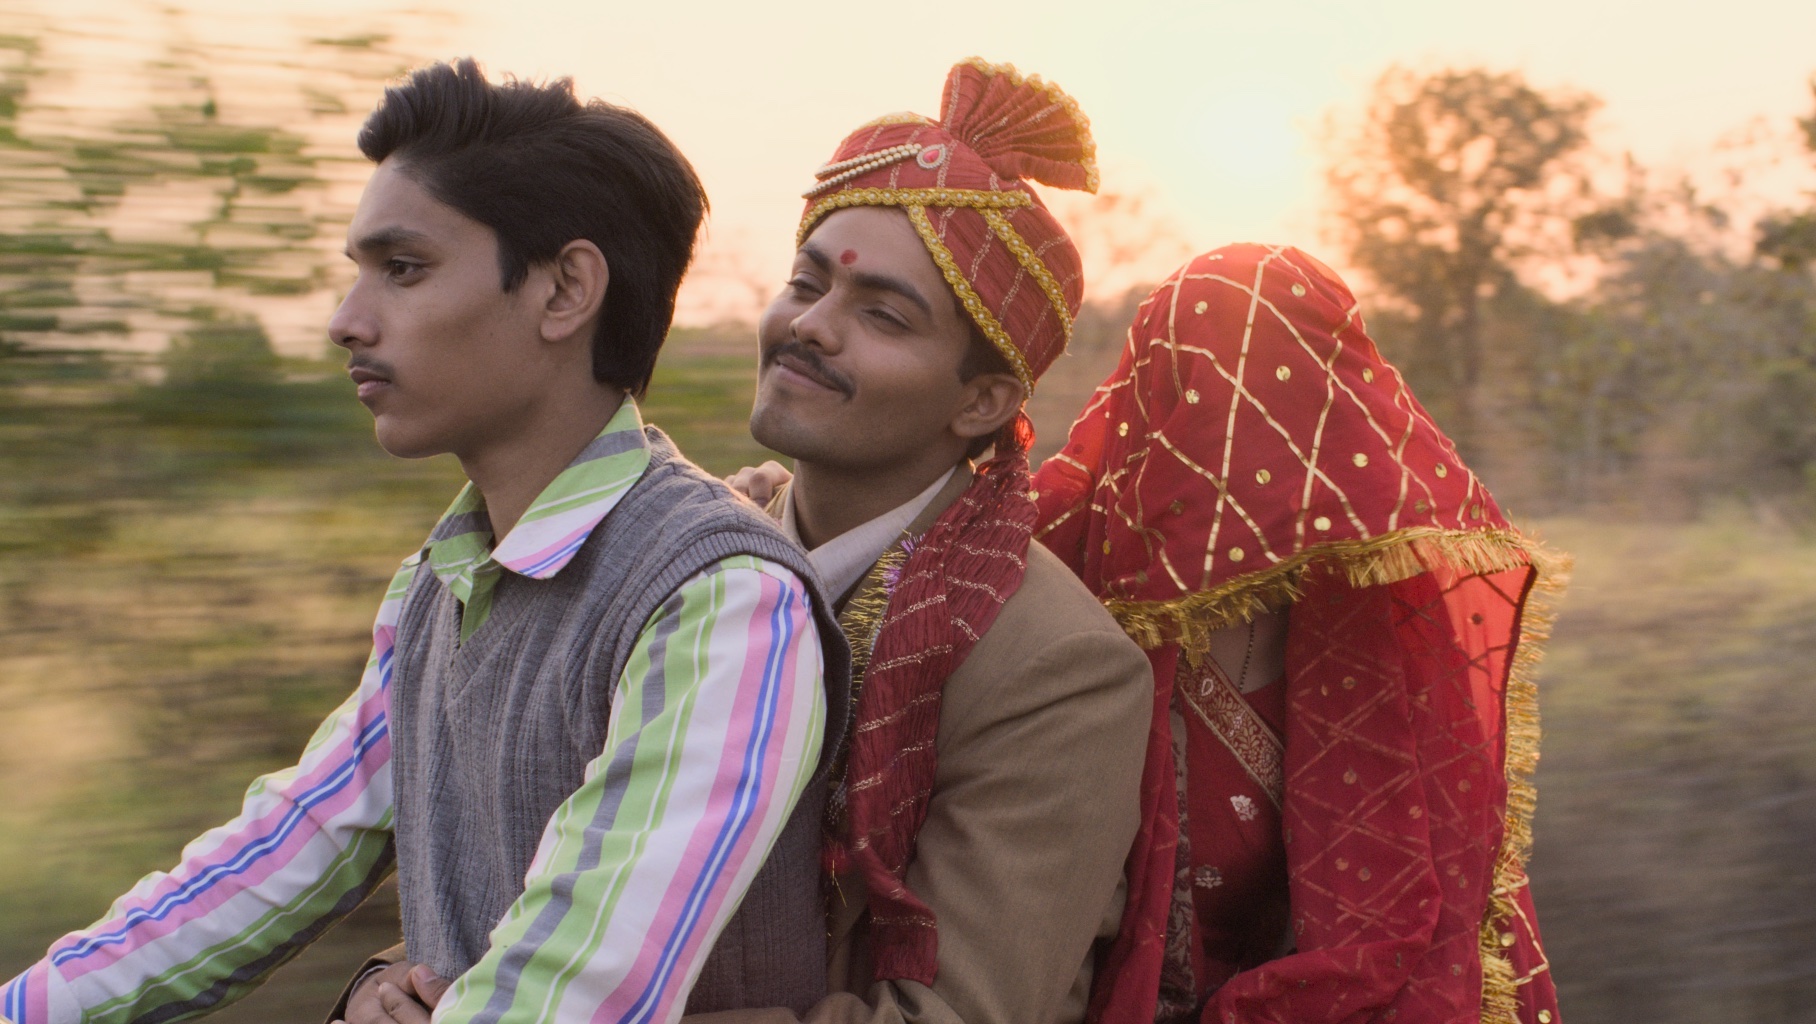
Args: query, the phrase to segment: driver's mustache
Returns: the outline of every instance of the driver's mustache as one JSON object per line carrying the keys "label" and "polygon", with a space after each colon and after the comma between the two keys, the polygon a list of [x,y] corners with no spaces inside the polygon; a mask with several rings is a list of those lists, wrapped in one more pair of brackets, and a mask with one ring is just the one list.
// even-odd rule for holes
{"label": "driver's mustache", "polygon": [[775,346],[764,353],[763,364],[767,367],[785,355],[791,356],[808,369],[811,375],[841,392],[849,398],[855,395],[855,386],[847,376],[830,366],[816,350],[800,341],[791,339]]}

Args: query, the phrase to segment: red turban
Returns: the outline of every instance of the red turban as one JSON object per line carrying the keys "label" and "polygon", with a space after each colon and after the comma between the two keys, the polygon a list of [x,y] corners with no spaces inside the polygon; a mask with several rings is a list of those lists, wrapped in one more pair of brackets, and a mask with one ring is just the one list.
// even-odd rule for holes
{"label": "red turban", "polygon": [[[1002,354],[1028,392],[1068,342],[1083,290],[1079,253],[1022,177],[1065,188],[1096,189],[1097,176],[1088,124],[1070,96],[1036,78],[973,58],[950,70],[938,122],[916,115],[887,116],[848,135],[807,194],[800,241],[830,212],[855,205],[903,208],[957,299],[985,338]],[[1035,517],[1026,456],[1033,430],[1021,412],[996,436],[996,453],[968,488],[912,546],[881,614],[858,695],[843,794],[846,823],[828,842],[833,867],[855,864],[869,889],[874,977],[933,983],[937,962],[937,924],[932,911],[903,882],[931,792],[938,759],[935,744],[943,687],[1022,582]]]}
{"label": "red turban", "polygon": [[969,317],[1006,360],[1030,394],[1038,378],[1066,348],[1083,293],[1082,264],[1075,246],[1024,178],[1058,187],[1095,192],[1099,180],[1088,122],[1072,98],[1037,76],[1023,77],[1013,68],[972,59],[955,66],[948,75],[939,121],[912,114],[891,115],[865,125],[845,139],[808,192],[798,242],[829,212],[852,206],[890,206],[903,208]]}
{"label": "red turban", "polygon": [[[1130,893],[1122,931],[1096,982],[1091,1018],[1121,1024],[1153,1022],[1163,972],[1197,979],[1183,1002],[1214,1024],[1350,1022],[1552,1021],[1557,1008],[1525,881],[1538,727],[1531,670],[1542,627],[1527,605],[1533,586],[1559,582],[1560,564],[1516,530],[1366,334],[1354,297],[1329,269],[1293,248],[1239,244],[1196,257],[1144,301],[1120,362],[1073,426],[1066,447],[1036,474],[1042,540],[1068,563],[1150,653],[1156,676],[1156,718],[1143,785],[1143,824],[1129,862]],[[1257,753],[1240,749],[1254,722],[1219,709],[1203,668],[1208,632],[1286,607],[1286,673],[1281,737]],[[1233,939],[1220,908],[1260,904],[1234,878],[1282,888],[1291,952],[1281,956],[1279,933]],[[1199,813],[1220,804],[1234,829],[1261,822],[1269,849],[1207,857]],[[1182,842],[1176,771],[1217,800],[1192,801],[1191,831]],[[1175,755],[1171,709],[1179,708],[1189,740]],[[1244,874],[1232,863],[1247,856],[1276,866]]]}

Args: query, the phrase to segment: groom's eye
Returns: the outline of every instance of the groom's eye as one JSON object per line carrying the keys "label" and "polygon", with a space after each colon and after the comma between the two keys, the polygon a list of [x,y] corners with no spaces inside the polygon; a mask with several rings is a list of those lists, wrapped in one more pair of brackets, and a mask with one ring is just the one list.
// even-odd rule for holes
{"label": "groom's eye", "polygon": [[871,317],[889,327],[899,330],[905,330],[909,327],[905,320],[891,310],[885,307],[876,307],[868,311]]}

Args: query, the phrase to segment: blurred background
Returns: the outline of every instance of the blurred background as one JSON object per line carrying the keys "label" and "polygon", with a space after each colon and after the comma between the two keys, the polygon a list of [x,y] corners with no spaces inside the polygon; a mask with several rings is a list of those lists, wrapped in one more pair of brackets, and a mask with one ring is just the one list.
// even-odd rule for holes
{"label": "blurred background", "polygon": [[[750,321],[785,273],[801,186],[846,129],[887,109],[934,109],[943,68],[973,51],[1061,81],[1094,119],[1106,171],[1100,195],[1052,197],[1084,248],[1093,287],[1070,355],[1048,374],[1034,407],[1045,453],[1113,362],[1139,295],[1192,251],[1238,240],[1293,242],[1340,268],[1361,293],[1372,333],[1515,518],[1578,560],[1542,679],[1545,731],[1533,883],[1567,1019],[1580,1022],[1816,1021],[1816,412],[1816,5],[1737,0],[1718,9],[1536,0],[1513,11],[1405,0],[1366,4],[1056,3],[1005,11],[944,2],[916,6],[914,32],[888,10],[828,17],[760,5],[438,5],[433,12],[338,0],[270,3],[0,0],[0,978],[9,977],[202,830],[229,817],[253,775],[286,764],[359,676],[376,602],[398,558],[416,547],[461,480],[450,461],[400,462],[380,452],[322,329],[348,276],[339,250],[366,168],[351,138],[387,80],[422,60],[474,52],[496,71],[575,75],[581,93],[634,104],[667,128],[700,166],[716,208],[646,409],[700,463],[721,472],[765,457],[743,430],[754,372]],[[317,1022],[354,964],[396,936],[394,897],[387,891],[224,1018],[278,1024]]]}

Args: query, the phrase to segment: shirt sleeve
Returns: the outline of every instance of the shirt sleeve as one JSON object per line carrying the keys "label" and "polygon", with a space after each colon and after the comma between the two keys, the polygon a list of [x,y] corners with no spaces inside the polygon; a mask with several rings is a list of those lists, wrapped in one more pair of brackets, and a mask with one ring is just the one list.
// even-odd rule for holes
{"label": "shirt sleeve", "polygon": [[175,868],[145,876],[95,924],[53,943],[45,957],[0,989],[0,1016],[18,1024],[120,1024],[139,1019],[174,1021],[209,1012],[241,997],[362,902],[392,868],[393,799],[388,724],[388,696],[397,619],[416,564],[413,559],[394,575],[374,626],[374,646],[356,692],[322,722],[294,767],[261,777],[248,788],[239,816],[186,845]]}
{"label": "shirt sleeve", "polygon": [[491,948],[444,996],[434,1015],[435,1024],[666,1022],[677,1019],[706,958],[782,829],[819,761],[826,713],[821,649],[805,586],[791,571],[748,555],[721,561],[683,584],[647,622],[617,685],[603,752],[588,766],[583,784],[557,809],[546,827],[520,897],[491,936]]}

